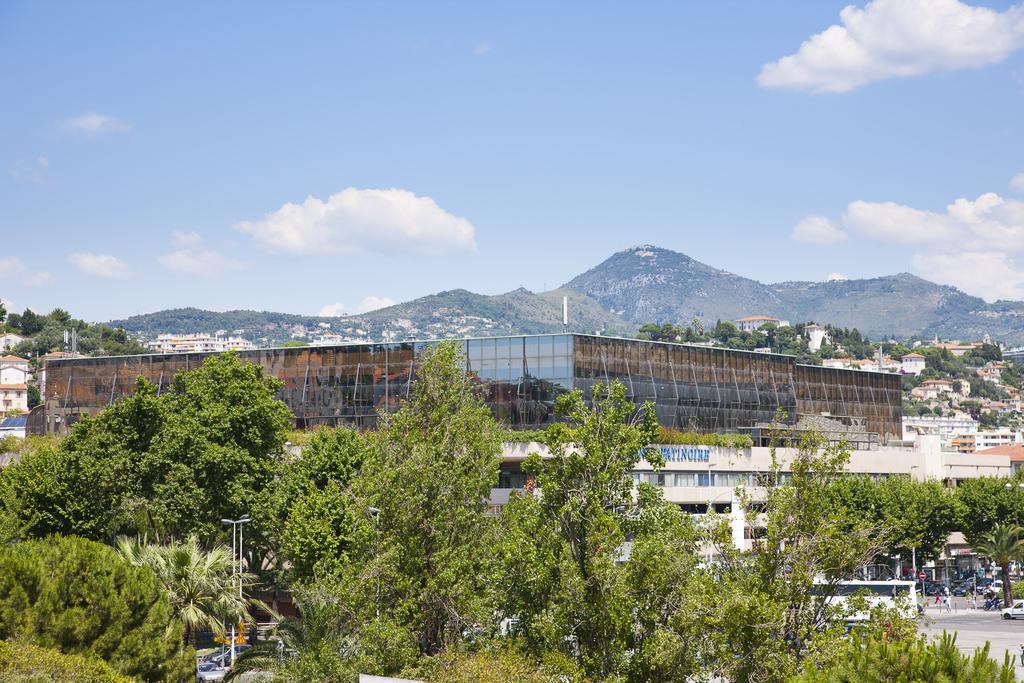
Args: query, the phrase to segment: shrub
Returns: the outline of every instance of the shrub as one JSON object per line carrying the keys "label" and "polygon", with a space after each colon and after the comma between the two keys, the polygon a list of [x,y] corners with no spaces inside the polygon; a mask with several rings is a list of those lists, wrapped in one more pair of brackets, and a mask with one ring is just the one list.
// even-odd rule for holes
{"label": "shrub", "polygon": [[79,683],[131,683],[132,679],[117,672],[106,663],[96,657],[74,654],[65,654],[28,643],[13,641],[0,641],[0,678],[11,683],[38,683],[53,681],[75,681]]}
{"label": "shrub", "polygon": [[838,652],[832,653],[831,663],[822,667],[809,666],[801,675],[793,679],[792,683],[844,683],[858,681],[902,681],[908,683],[929,683],[933,681],[947,681],[951,683],[1011,683],[1015,680],[1013,660],[1007,654],[1001,664],[990,657],[989,643],[968,655],[961,652],[956,645],[956,636],[944,632],[940,639],[929,642],[923,637],[889,641],[882,637],[855,637],[843,645]]}
{"label": "shrub", "polygon": [[65,653],[99,657],[121,673],[145,680],[177,680],[187,673],[192,650],[182,647],[182,625],[172,618],[170,605],[152,570],[132,566],[118,557],[113,549],[98,543],[72,537],[51,537],[37,541],[23,542],[0,548],[0,638],[23,641]]}

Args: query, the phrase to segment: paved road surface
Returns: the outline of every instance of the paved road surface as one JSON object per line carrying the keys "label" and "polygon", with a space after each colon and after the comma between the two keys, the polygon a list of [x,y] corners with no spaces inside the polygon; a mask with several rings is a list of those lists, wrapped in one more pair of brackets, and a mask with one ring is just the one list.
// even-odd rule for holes
{"label": "paved road surface", "polygon": [[1004,652],[1009,652],[1015,663],[1018,678],[1024,678],[1024,669],[1021,665],[1020,656],[1020,646],[1024,641],[1024,620],[1002,620],[1000,612],[971,609],[963,598],[954,598],[954,612],[947,613],[928,606],[925,617],[920,624],[920,631],[930,637],[941,636],[943,630],[957,633],[957,646],[964,654],[969,654],[987,641],[991,643],[990,655],[1001,661]]}

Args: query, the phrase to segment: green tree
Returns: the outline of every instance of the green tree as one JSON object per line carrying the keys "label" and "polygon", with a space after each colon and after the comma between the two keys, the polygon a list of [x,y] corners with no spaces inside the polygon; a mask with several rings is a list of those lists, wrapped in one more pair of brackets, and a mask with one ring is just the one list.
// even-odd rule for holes
{"label": "green tree", "polygon": [[[759,516],[764,526],[755,550],[744,553],[733,548],[727,522],[712,520],[708,528],[709,541],[717,547],[720,559],[712,570],[699,573],[676,607],[672,622],[678,643],[696,643],[701,661],[708,662],[709,674],[737,681],[780,680],[797,673],[806,658],[833,651],[843,636],[843,610],[829,601],[841,581],[852,579],[860,568],[871,563],[881,547],[875,542],[880,530],[869,521],[834,509],[827,493],[848,463],[849,452],[843,444],[825,444],[814,434],[805,434],[795,452],[774,453],[773,467],[761,483],[765,485],[763,500],[756,504],[745,494],[740,497],[749,520]],[[888,615],[904,631],[914,627]],[[783,458],[790,482],[782,483]]]}
{"label": "green tree", "polygon": [[52,681],[74,681],[78,683],[131,683],[132,679],[119,673],[102,660],[95,657],[78,654],[63,654],[58,651],[44,648],[25,642],[0,641],[0,678],[11,683],[42,683]]}
{"label": "green tree", "polygon": [[251,573],[236,573],[230,548],[218,545],[209,551],[203,551],[194,535],[182,542],[165,545],[153,545],[122,537],[118,541],[118,551],[122,558],[134,566],[146,567],[153,571],[162,586],[176,617],[184,626],[184,643],[193,643],[196,632],[202,629],[209,629],[219,636],[224,636],[224,626],[250,620],[249,607],[254,603],[239,594],[239,583],[251,589],[255,578]]}
{"label": "green tree", "polygon": [[265,505],[256,507],[257,514],[269,534],[270,543],[290,562],[292,575],[300,580],[312,578],[318,564],[324,564],[323,571],[336,571],[338,562],[344,561],[349,546],[348,513],[348,487],[353,477],[359,473],[372,445],[372,441],[349,429],[320,429],[315,432],[302,452],[302,457],[282,464],[280,477]]}
{"label": "green tree", "polygon": [[156,578],[150,570],[132,566],[120,559],[113,549],[84,539],[53,537],[42,540],[23,542],[0,548],[0,639],[17,639],[66,653],[95,655],[122,673],[145,680],[178,680],[189,675],[188,667],[193,666],[191,649],[182,649],[182,626],[174,619],[171,607]]}
{"label": "green tree", "polygon": [[992,529],[974,543],[974,549],[979,555],[989,558],[1001,568],[1003,584],[1004,604],[1010,605],[1012,600],[1012,591],[1010,575],[1010,563],[1024,559],[1024,528],[1017,524],[1013,524],[997,522],[993,525]]}
{"label": "green tree", "polygon": [[[0,473],[0,502],[5,502],[5,511],[30,538],[56,533],[112,540],[115,534],[144,535],[159,540],[196,533],[206,540],[223,535],[220,520],[257,508],[274,479],[291,416],[284,404],[273,397],[281,384],[257,366],[245,364],[233,355],[208,357],[203,366],[178,375],[169,390],[157,397],[154,384],[139,379],[134,394],[105,409],[99,416],[82,418],[56,448],[42,449]],[[261,525],[255,523],[248,567],[259,567],[266,548],[261,542]]]}
{"label": "green tree", "polygon": [[1001,664],[991,658],[988,642],[971,655],[963,654],[956,645],[956,636],[944,633],[940,639],[929,641],[922,637],[891,640],[877,636],[865,637],[857,635],[840,645],[836,656],[831,658],[829,665],[821,668],[809,667],[801,674],[791,679],[793,683],[858,683],[862,681],[899,681],[907,683],[931,683],[935,681],[946,681],[950,683],[1013,683],[1016,679],[1013,662],[1008,653]]}
{"label": "green tree", "polygon": [[1020,488],[1021,479],[1012,479],[1001,477],[981,477],[961,480],[955,490],[956,496],[961,503],[959,525],[960,529],[965,535],[967,542],[973,546],[982,541],[996,524],[1019,524],[1024,517],[1024,489]]}
{"label": "green tree", "polygon": [[913,548],[919,565],[939,556],[951,532],[958,530],[962,513],[960,500],[937,480],[917,481],[904,477],[892,477],[875,481],[865,476],[849,476],[836,479],[825,493],[835,513],[863,519],[885,534],[882,542],[885,554],[899,556],[904,563],[910,562]]}
{"label": "green tree", "polygon": [[488,619],[483,568],[487,559],[487,499],[497,480],[501,430],[465,372],[459,347],[454,342],[444,342],[425,350],[410,397],[400,410],[385,417],[359,472],[348,488],[351,499],[347,506],[351,540],[347,560],[333,577],[322,577],[317,583],[329,586],[337,604],[346,606],[340,631],[349,641],[350,663],[376,673],[398,672],[413,661],[418,653],[435,654]]}
{"label": "green tree", "polygon": [[[665,521],[668,510],[650,487],[635,499],[631,471],[658,436],[658,423],[651,404],[638,409],[627,397],[625,386],[616,382],[609,387],[594,385],[592,408],[579,390],[559,397],[556,411],[567,421],[549,427],[545,441],[550,457],[529,456],[522,468],[536,479],[540,497],[529,495],[511,501],[503,513],[502,535],[495,552],[495,593],[499,615],[512,620],[513,628],[535,653],[554,651],[577,657],[581,666],[593,677],[605,677],[622,668],[633,631],[633,616],[628,597],[630,585],[618,563],[627,534],[642,523],[679,530],[680,519]],[[650,632],[656,629],[659,621],[645,610],[643,617],[654,619],[642,626]],[[655,467],[663,464],[655,450],[646,455]],[[657,551],[645,549],[640,555],[651,559]]]}

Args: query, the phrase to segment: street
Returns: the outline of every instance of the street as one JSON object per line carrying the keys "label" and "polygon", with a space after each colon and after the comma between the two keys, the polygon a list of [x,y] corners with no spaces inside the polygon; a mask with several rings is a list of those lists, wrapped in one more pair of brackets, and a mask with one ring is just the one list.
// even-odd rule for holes
{"label": "street", "polygon": [[1003,620],[999,611],[973,610],[964,598],[954,598],[953,611],[949,613],[936,609],[930,602],[920,623],[919,630],[930,638],[941,636],[943,631],[955,632],[957,636],[956,644],[963,653],[969,654],[986,642],[991,643],[990,655],[1000,661],[1004,652],[1008,652],[1014,660],[1018,677],[1024,676],[1024,670],[1021,666],[1020,657],[1020,646],[1024,641],[1024,620]]}

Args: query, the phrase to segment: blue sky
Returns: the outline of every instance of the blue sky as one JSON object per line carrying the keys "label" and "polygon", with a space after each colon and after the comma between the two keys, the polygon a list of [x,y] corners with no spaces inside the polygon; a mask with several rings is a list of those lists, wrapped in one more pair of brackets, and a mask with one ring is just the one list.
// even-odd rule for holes
{"label": "blue sky", "polygon": [[766,281],[878,276],[906,270],[992,299],[1024,296],[1024,175],[1024,126],[1024,8],[1005,2],[972,7],[952,0],[879,0],[841,17],[844,1],[796,3],[151,3],[7,2],[0,4],[0,235],[0,296],[18,309],[63,307],[87,319],[103,320],[172,307],[249,308],[305,313],[354,311],[456,287],[484,293],[555,287],[626,246],[646,242],[681,251],[715,266]]}

